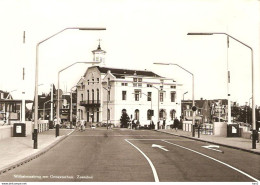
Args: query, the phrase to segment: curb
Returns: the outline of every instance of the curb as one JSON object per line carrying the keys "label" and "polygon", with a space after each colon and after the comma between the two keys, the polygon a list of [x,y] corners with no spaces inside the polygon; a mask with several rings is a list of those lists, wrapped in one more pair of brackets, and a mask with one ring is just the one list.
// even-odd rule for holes
{"label": "curb", "polygon": [[172,133],[167,132],[158,130],[154,130],[154,131],[163,133],[172,135],[185,138],[198,141],[203,142],[209,143],[211,144],[215,144],[226,147],[235,149],[240,150],[251,153],[255,154],[260,155],[260,152],[256,151],[253,151],[251,150],[238,147],[225,144],[215,142],[211,141],[208,141],[201,139],[193,137],[186,136],[180,135],[179,135]]}
{"label": "curb", "polygon": [[16,168],[17,167],[22,166],[22,165],[27,163],[33,160],[34,159],[38,158],[38,157],[47,152],[51,149],[56,145],[62,141],[75,131],[74,129],[73,131],[72,131],[66,135],[61,136],[59,139],[52,143],[48,146],[47,146],[41,150],[29,156],[17,161],[12,163],[8,165],[3,167],[4,168],[0,168],[0,175],[9,171]]}

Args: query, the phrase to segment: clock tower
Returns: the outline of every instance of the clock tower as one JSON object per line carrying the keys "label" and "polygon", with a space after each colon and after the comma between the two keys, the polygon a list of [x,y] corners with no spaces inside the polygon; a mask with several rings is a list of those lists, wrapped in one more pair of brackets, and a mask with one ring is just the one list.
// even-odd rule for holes
{"label": "clock tower", "polygon": [[99,38],[99,44],[97,48],[97,49],[92,51],[93,55],[93,61],[96,62],[100,62],[100,64],[98,65],[105,66],[105,57],[106,51],[102,50],[100,45],[100,41],[101,41]]}

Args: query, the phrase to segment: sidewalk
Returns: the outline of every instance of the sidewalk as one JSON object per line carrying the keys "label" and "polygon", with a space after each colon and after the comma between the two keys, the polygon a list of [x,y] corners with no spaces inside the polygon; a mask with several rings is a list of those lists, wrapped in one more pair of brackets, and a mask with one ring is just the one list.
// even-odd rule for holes
{"label": "sidewalk", "polygon": [[73,132],[75,130],[69,129],[60,129],[60,136],[56,137],[55,136],[55,131],[53,128],[52,130],[46,131],[38,134],[38,149],[33,149],[33,144],[32,135],[29,135],[25,137],[13,137],[1,140],[0,141],[0,174],[3,173],[8,170],[27,162],[39,156],[47,151],[51,148],[56,144],[66,138],[69,134]]}
{"label": "sidewalk", "polygon": [[195,137],[192,137],[192,134],[193,133],[180,130],[177,131],[173,129],[166,129],[168,130],[161,129],[156,131],[161,132],[178,136],[183,137],[190,139],[197,140],[210,143],[212,144],[224,146],[241,150],[253,153],[258,154],[260,155],[260,143],[256,143],[256,149],[252,149],[252,140],[239,137],[225,137],[210,135],[206,135],[200,134],[200,138],[198,138],[198,133],[195,134]]}

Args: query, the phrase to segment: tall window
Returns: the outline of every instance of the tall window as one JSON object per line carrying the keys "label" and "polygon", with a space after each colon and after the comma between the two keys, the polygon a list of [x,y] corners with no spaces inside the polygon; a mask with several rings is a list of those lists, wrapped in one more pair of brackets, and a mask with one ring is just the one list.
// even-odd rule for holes
{"label": "tall window", "polygon": [[135,97],[135,101],[139,101],[141,93],[141,90],[139,89],[135,89],[134,92]]}
{"label": "tall window", "polygon": [[94,103],[94,89],[92,89],[92,103]]}
{"label": "tall window", "polygon": [[122,100],[126,100],[126,91],[122,91]]}
{"label": "tall window", "polygon": [[89,109],[87,107],[87,122],[89,122],[89,115],[90,117],[89,113]]}
{"label": "tall window", "polygon": [[81,101],[83,101],[83,94],[81,94]]}
{"label": "tall window", "polygon": [[135,120],[139,120],[139,110],[137,108],[135,111],[135,118],[134,116]]}
{"label": "tall window", "polygon": [[176,112],[176,110],[172,109],[170,112],[171,120],[174,120]]}
{"label": "tall window", "polygon": [[89,90],[87,90],[87,101],[89,102],[90,97],[89,92]]}
{"label": "tall window", "polygon": [[99,108],[97,108],[97,122],[99,122]]}
{"label": "tall window", "polygon": [[140,94],[139,93],[135,93],[135,101],[139,101],[139,98]]}
{"label": "tall window", "polygon": [[163,102],[163,92],[160,92],[160,102]]}
{"label": "tall window", "polygon": [[107,119],[110,120],[110,109],[107,109]]}
{"label": "tall window", "polygon": [[151,120],[152,117],[150,111],[152,110],[148,109],[150,110],[147,110],[147,120]]}
{"label": "tall window", "polygon": [[97,89],[97,103],[99,103],[99,89]]}
{"label": "tall window", "polygon": [[161,109],[159,113],[159,119],[162,120],[165,118],[166,118],[166,111],[163,109]]}
{"label": "tall window", "polygon": [[171,102],[175,102],[176,98],[176,93],[177,92],[173,91],[171,93]]}
{"label": "tall window", "polygon": [[147,101],[151,101],[152,97],[152,92],[148,92],[147,97]]}

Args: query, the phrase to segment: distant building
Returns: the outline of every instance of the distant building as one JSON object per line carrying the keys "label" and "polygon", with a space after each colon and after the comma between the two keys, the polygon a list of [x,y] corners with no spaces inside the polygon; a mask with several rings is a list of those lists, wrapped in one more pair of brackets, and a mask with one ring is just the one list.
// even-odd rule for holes
{"label": "distant building", "polygon": [[[217,120],[219,119],[223,121],[227,120],[228,114],[228,101],[227,99],[223,99],[205,100],[201,99],[199,100],[195,100],[195,105],[197,108],[197,110],[195,114],[197,116],[194,118],[202,123],[209,123],[213,121],[213,120]],[[182,115],[185,121],[186,120],[192,120],[192,100],[182,100]]]}
{"label": "distant building", "polygon": [[[101,50],[100,43],[97,49],[93,51],[94,61],[102,63],[96,64],[88,68],[83,76],[77,84],[77,116],[79,120],[85,120],[89,123],[102,125],[108,123],[114,124],[116,126],[120,126],[120,120],[122,112],[126,112],[131,119],[134,120],[139,121],[141,126],[149,125],[152,119],[155,125],[159,119],[161,122],[165,119],[168,124],[172,124],[175,117],[181,117],[181,84],[178,84],[174,79],[167,79],[158,75],[151,71],[143,70],[121,69],[118,68],[104,67],[105,55],[106,51]],[[152,117],[150,109],[154,113]]]}
{"label": "distant building", "polygon": [[[38,117],[39,119],[50,120],[51,112],[51,93],[47,94],[43,93],[42,95],[38,95]],[[60,102],[60,118],[62,122],[65,121],[70,121],[71,101],[70,95],[66,94],[63,94],[61,90],[60,95],[61,93]],[[72,93],[72,115],[75,122],[76,120],[76,105],[77,99],[76,101],[77,96],[76,93]],[[57,101],[57,99],[55,91],[56,91],[54,87],[53,107],[53,120],[56,115]],[[34,113],[34,104],[33,106],[33,115]]]}
{"label": "distant building", "polygon": [[[9,92],[7,92],[0,90],[0,124],[11,124],[15,122],[20,122],[22,118],[21,119],[22,107],[22,100],[14,100],[12,96]],[[30,100],[26,100],[25,103],[32,103],[32,101]]]}

